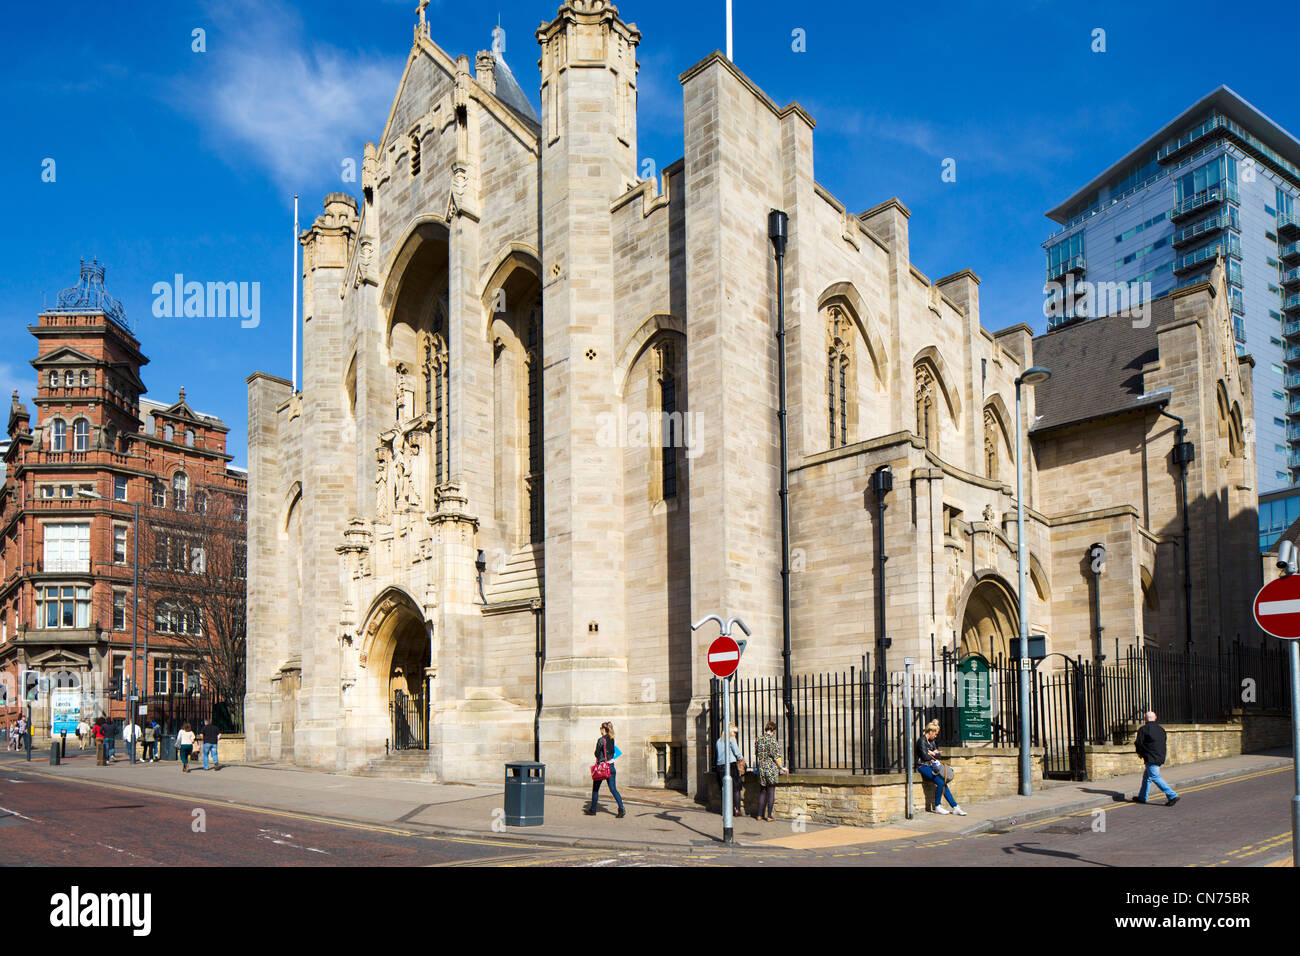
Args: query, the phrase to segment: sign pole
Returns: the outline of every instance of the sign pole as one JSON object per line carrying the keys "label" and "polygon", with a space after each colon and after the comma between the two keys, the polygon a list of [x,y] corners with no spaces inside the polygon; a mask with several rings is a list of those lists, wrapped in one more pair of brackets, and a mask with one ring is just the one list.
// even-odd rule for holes
{"label": "sign pole", "polygon": [[912,726],[911,670],[914,658],[907,657],[905,661],[904,684],[904,717],[903,721],[904,731],[901,747],[906,777],[906,819],[911,820],[914,816],[913,771],[914,756],[909,752],[912,744],[910,737]]}
{"label": "sign pole", "polygon": [[1300,642],[1293,640],[1288,642],[1291,685],[1292,734],[1294,789],[1291,805],[1293,856],[1293,865],[1300,868]]}
{"label": "sign pole", "polygon": [[723,714],[722,738],[725,742],[723,749],[723,779],[722,783],[723,823],[723,844],[730,846],[734,845],[733,801],[734,797],[732,777],[730,773],[731,720],[730,697],[730,678],[725,676],[722,680]]}

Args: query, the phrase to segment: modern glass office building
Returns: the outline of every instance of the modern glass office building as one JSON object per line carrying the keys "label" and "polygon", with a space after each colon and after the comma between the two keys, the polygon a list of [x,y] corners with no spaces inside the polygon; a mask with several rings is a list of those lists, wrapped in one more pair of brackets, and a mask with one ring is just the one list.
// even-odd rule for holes
{"label": "modern glass office building", "polygon": [[1219,253],[1225,257],[1238,350],[1255,358],[1254,389],[1258,487],[1262,494],[1300,481],[1300,142],[1229,88],[1219,86],[1046,215],[1061,226],[1045,242],[1048,328],[1121,310],[1141,297],[1156,297],[1207,278]]}

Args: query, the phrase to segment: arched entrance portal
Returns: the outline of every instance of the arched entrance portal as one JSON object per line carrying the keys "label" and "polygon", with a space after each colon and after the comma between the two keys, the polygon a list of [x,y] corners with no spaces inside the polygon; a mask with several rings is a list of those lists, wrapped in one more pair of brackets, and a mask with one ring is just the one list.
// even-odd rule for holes
{"label": "arched entrance portal", "polygon": [[961,647],[962,656],[977,653],[992,661],[1010,656],[1010,640],[1019,634],[1019,619],[1016,599],[998,579],[989,578],[979,582],[969,596],[963,616]]}
{"label": "arched entrance portal", "polygon": [[405,595],[394,593],[384,599],[374,611],[371,624],[367,668],[372,674],[376,692],[384,696],[388,721],[386,737],[392,750],[427,749],[429,742],[429,693],[427,672],[431,661],[431,645],[427,624],[420,612]]}

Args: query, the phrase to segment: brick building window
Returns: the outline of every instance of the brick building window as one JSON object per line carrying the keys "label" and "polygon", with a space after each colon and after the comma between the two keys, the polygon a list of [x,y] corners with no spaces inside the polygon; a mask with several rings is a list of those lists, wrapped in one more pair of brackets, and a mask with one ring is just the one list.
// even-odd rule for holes
{"label": "brick building window", "polygon": [[89,441],[90,431],[89,422],[84,419],[77,419],[74,423],[74,451],[83,452],[89,450]]}
{"label": "brick building window", "polygon": [[90,624],[90,588],[81,586],[56,585],[38,588],[36,605],[37,613],[36,618],[38,626],[46,628],[88,628]]}
{"label": "brick building window", "polygon": [[195,434],[193,430],[186,430],[185,435],[185,442],[187,446],[193,447],[195,444]]}
{"label": "brick building window", "polygon": [[89,387],[91,384],[91,376],[89,371],[84,370],[80,372],[80,385],[83,387]]}
{"label": "brick building window", "polygon": [[126,679],[125,670],[125,664],[126,656],[123,654],[114,654],[112,658],[110,688],[111,693],[125,694],[126,690],[125,683]]}
{"label": "brick building window", "polygon": [[246,515],[246,499],[242,496],[235,496],[233,503],[233,516],[235,521],[240,523],[244,522]]}
{"label": "brick building window", "polygon": [[58,387],[58,372],[51,371],[49,374],[49,387],[52,389]]}
{"label": "brick building window", "polygon": [[86,572],[90,571],[89,540],[89,524],[46,524],[44,528],[44,559],[43,570],[47,572]]}
{"label": "brick building window", "polygon": [[51,434],[50,447],[52,451],[62,451],[66,450],[66,424],[63,420],[56,419],[51,425]]}
{"label": "brick building window", "polygon": [[184,473],[178,472],[173,476],[172,484],[173,496],[173,505],[176,511],[185,511],[187,507],[188,485],[188,478]]}
{"label": "brick building window", "polygon": [[126,630],[127,592],[115,591],[113,594],[113,629],[117,631]]}
{"label": "brick building window", "polygon": [[122,476],[114,476],[114,499],[121,501],[127,501],[128,481],[126,477]]}
{"label": "brick building window", "polygon": [[117,564],[125,564],[127,561],[127,527],[123,525],[115,525],[113,529],[113,561]]}
{"label": "brick building window", "polygon": [[208,509],[209,497],[207,492],[201,491],[195,494],[195,513],[200,514],[206,514]]}
{"label": "brick building window", "polygon": [[170,685],[169,678],[170,662],[166,659],[155,659],[153,663],[153,694],[168,694]]}
{"label": "brick building window", "polygon": [[70,388],[74,386],[74,374],[72,370],[66,370],[64,377],[64,386]]}

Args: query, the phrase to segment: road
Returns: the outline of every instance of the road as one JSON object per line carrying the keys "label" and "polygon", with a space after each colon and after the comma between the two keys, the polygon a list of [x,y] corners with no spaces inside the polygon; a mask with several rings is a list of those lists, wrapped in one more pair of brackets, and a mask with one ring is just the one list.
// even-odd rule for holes
{"label": "road", "polygon": [[810,849],[706,846],[644,850],[574,848],[501,839],[450,836],[417,826],[370,825],[250,806],[204,805],[201,800],[169,797],[130,788],[111,788],[29,774],[14,761],[0,767],[0,865],[153,866],[336,866],[340,865],[441,866],[923,866],[1241,866],[1274,864],[1290,859],[1290,774],[1284,770],[1256,772],[1185,789],[1177,807],[1164,807],[1162,797],[1145,807],[1116,801],[1101,781],[1094,809],[965,837],[928,835]]}

